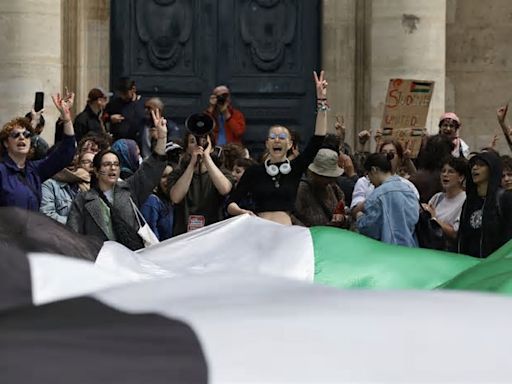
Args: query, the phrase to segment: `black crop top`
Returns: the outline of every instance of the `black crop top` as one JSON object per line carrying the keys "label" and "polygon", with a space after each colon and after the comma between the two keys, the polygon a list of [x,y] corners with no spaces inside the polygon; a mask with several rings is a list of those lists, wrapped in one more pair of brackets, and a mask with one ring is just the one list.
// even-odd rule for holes
{"label": "black crop top", "polygon": [[[248,168],[243,175],[234,191],[231,195],[228,204],[234,202],[238,204],[249,196],[250,196],[255,205],[254,213],[277,211],[282,211],[291,212],[294,208],[298,186],[302,176],[309,165],[314,159],[324,140],[324,136],[313,136],[304,151],[295,159],[290,162],[292,170],[288,175],[278,174],[276,178],[280,187],[277,187],[271,176],[267,174],[264,164],[255,165]],[[281,163],[275,163],[279,167]]]}

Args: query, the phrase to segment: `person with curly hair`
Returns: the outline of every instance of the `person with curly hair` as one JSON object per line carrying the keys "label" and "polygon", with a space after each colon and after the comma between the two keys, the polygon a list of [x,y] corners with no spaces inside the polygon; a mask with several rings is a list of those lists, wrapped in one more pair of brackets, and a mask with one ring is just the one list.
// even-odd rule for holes
{"label": "person with curly hair", "polygon": [[31,152],[31,138],[33,131],[29,119],[21,117],[15,118],[5,124],[0,132],[1,152],[2,161],[0,165],[0,206],[14,206],[33,211],[39,211],[41,200],[41,184],[71,163],[75,152],[75,139],[70,110],[73,104],[74,93],[68,93],[64,98],[59,94],[52,96],[52,100],[60,113],[60,117],[64,125],[64,138],[48,156],[40,160],[30,160]]}

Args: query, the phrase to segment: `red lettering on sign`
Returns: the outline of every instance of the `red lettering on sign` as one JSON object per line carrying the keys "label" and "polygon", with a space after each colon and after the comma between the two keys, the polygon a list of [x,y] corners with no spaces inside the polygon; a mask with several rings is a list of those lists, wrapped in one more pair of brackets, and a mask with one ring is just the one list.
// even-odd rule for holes
{"label": "red lettering on sign", "polygon": [[400,91],[399,93],[398,89],[392,89],[389,93],[388,98],[388,102],[387,107],[390,108],[395,108],[399,105],[400,95]]}

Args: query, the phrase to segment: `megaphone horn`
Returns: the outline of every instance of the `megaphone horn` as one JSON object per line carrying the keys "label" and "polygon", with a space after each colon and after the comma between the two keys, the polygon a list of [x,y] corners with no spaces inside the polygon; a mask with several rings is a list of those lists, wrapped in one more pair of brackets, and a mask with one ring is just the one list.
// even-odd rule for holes
{"label": "megaphone horn", "polygon": [[209,133],[214,127],[214,122],[213,118],[209,115],[201,112],[202,113],[196,113],[188,116],[185,122],[185,126],[190,132],[196,136],[203,136]]}

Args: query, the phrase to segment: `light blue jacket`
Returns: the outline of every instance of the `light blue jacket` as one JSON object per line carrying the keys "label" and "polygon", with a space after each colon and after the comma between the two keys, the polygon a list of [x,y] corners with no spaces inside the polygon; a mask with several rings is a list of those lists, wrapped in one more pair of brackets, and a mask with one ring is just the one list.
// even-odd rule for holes
{"label": "light blue jacket", "polygon": [[364,213],[357,221],[357,227],[360,233],[386,243],[415,247],[419,246],[415,235],[415,226],[419,217],[419,202],[415,194],[411,188],[400,180],[400,176],[391,176],[368,196],[364,206]]}
{"label": "light blue jacket", "polygon": [[42,196],[40,212],[54,219],[63,224],[65,224],[73,201],[78,192],[78,187],[74,188],[68,183],[57,181],[53,179],[48,179],[41,185]]}

